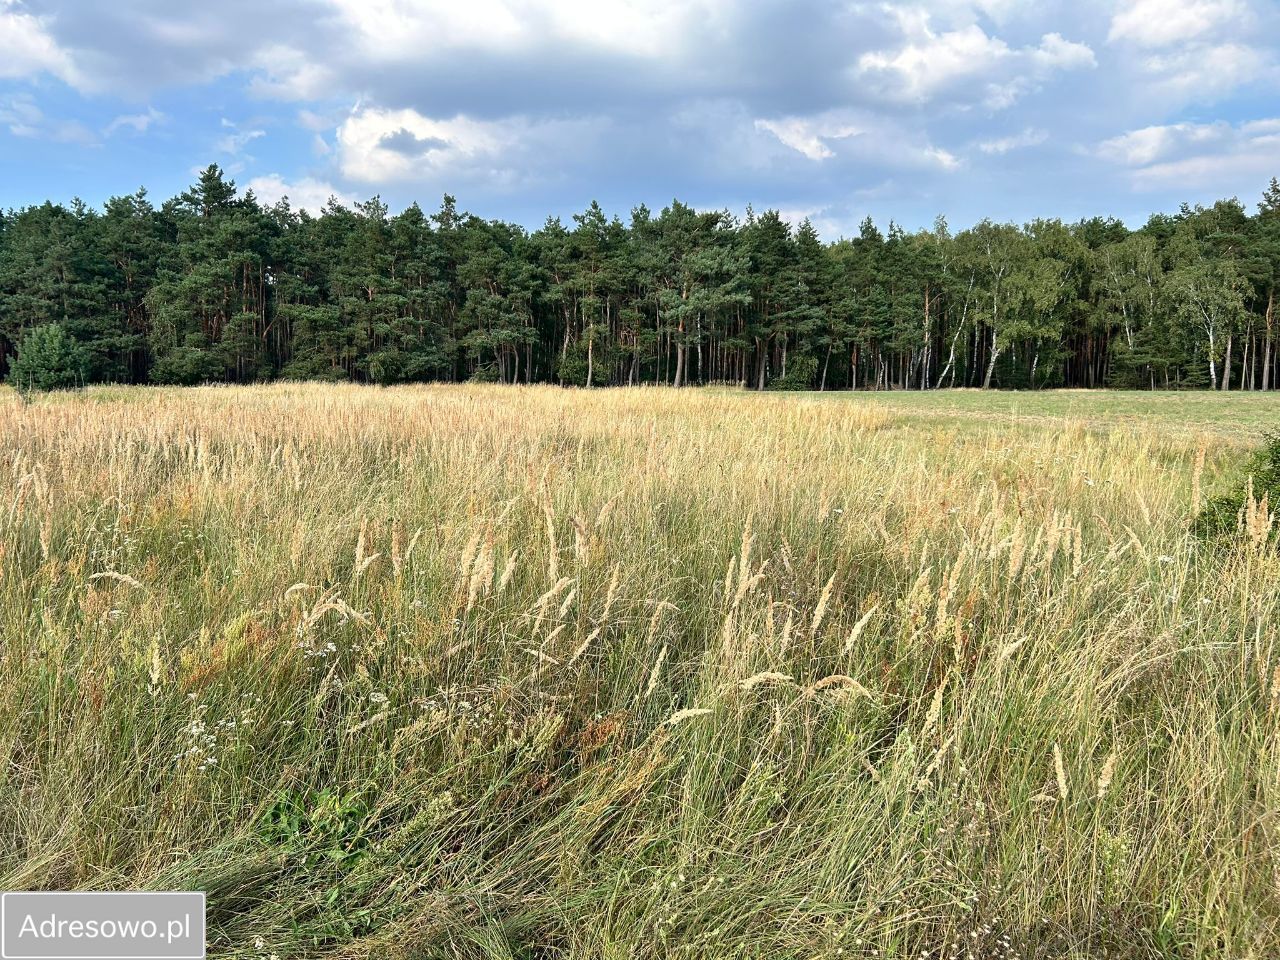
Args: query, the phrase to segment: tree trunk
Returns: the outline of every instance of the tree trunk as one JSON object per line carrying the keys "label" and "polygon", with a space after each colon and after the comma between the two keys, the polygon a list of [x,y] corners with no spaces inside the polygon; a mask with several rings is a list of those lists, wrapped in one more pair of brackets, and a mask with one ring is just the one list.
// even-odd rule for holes
{"label": "tree trunk", "polygon": [[1233,348],[1233,333],[1229,333],[1226,345],[1221,389],[1229,392],[1231,383],[1232,350]]}
{"label": "tree trunk", "polygon": [[697,333],[697,340],[695,348],[696,352],[697,379],[700,384],[705,382],[703,366],[702,323],[702,316],[699,312],[696,325]]}
{"label": "tree trunk", "polygon": [[1213,328],[1209,327],[1209,364],[1212,388],[1217,391],[1220,387],[1218,378],[1215,354],[1216,346],[1215,338]]}
{"label": "tree trunk", "polygon": [[1256,360],[1256,358],[1251,357],[1251,349],[1253,346],[1254,337],[1251,331],[1249,335],[1246,339],[1242,357],[1241,380],[1241,390],[1249,390],[1253,389],[1253,372],[1251,366],[1251,359]]}
{"label": "tree trunk", "polygon": [[1273,353],[1274,288],[1269,292],[1268,303],[1265,316],[1265,336],[1264,357],[1261,389],[1265,391],[1269,390],[1271,385],[1271,372]]}
{"label": "tree trunk", "polygon": [[997,331],[993,326],[991,340],[991,352],[983,383],[983,389],[989,389],[991,384],[995,367],[999,356],[999,352],[997,348]]}
{"label": "tree trunk", "polygon": [[679,388],[684,385],[684,379],[686,360],[687,344],[683,341],[684,325],[683,320],[681,320],[679,330],[681,338],[677,345],[676,369],[674,376],[674,387]]}

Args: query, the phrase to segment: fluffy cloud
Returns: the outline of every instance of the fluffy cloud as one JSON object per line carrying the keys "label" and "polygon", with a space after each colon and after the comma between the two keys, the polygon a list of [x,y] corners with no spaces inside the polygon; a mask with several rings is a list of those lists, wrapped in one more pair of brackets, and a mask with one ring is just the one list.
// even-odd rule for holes
{"label": "fluffy cloud", "polygon": [[1224,26],[1241,23],[1248,11],[1242,0],[1125,0],[1120,3],[1111,21],[1108,38],[1113,41],[1128,41],[1144,47],[1165,47],[1198,39]]}
{"label": "fluffy cloud", "polygon": [[585,150],[591,148],[603,125],[594,118],[536,120],[519,116],[490,121],[459,114],[448,118],[432,118],[408,107],[396,110],[363,105],[349,114],[336,131],[338,162],[344,175],[354,180],[369,183],[415,181],[440,184],[447,178],[465,182],[482,181],[491,187],[505,188],[536,180],[548,157],[563,155],[567,147]]}
{"label": "fluffy cloud", "polygon": [[217,141],[216,148],[219,152],[235,157],[241,155],[250,143],[266,136],[266,131],[261,129],[239,129],[238,125],[231,121],[224,118],[222,122],[223,128],[230,131]]}
{"label": "fluffy cloud", "polygon": [[1169,186],[1188,187],[1229,182],[1243,190],[1253,188],[1275,174],[1276,157],[1280,155],[1280,117],[1235,124],[1224,122],[1156,125],[1134,130],[1102,142],[1096,149],[1097,156],[1127,168],[1133,185],[1139,189],[1157,189]]}
{"label": "fluffy cloud", "polygon": [[[663,204],[673,197],[741,210],[749,202],[815,211],[815,222],[856,224],[867,211],[926,224],[938,210],[1020,217],[1045,210],[1043,166],[1062,159],[1049,209],[1076,188],[1080,215],[1163,175],[1160,166],[1212,155],[1228,166],[1257,165],[1259,135],[1237,127],[1210,152],[1188,154],[1187,105],[1197,103],[1197,122],[1215,117],[1205,105],[1275,87],[1280,10],[1271,0],[924,0],[688,0],[269,0],[229,0],[202,6],[189,0],[0,0],[0,137],[26,137],[19,158],[36,174],[17,178],[31,192],[100,176],[104,192],[200,166],[214,156],[267,199],[288,192],[296,203],[319,207],[331,191],[381,192],[393,205],[448,190],[480,213],[539,222],[548,211],[564,216],[595,198],[624,213],[631,203]],[[1172,153],[1135,165],[1122,158],[1144,149],[1144,136],[1183,144]],[[94,163],[57,144],[97,143]],[[1223,114],[1237,117],[1253,105],[1242,99]],[[245,120],[219,129],[223,115]]]}
{"label": "fluffy cloud", "polygon": [[264,204],[273,205],[286,198],[294,209],[302,209],[316,216],[325,207],[331,197],[349,208],[355,201],[348,195],[330,183],[310,177],[288,180],[278,174],[273,174],[252,178],[246,185]]}
{"label": "fluffy cloud", "polygon": [[6,98],[0,98],[0,123],[14,136],[90,147],[98,142],[95,136],[81,121],[52,119],[48,118],[30,95],[21,94]]}
{"label": "fluffy cloud", "polygon": [[1136,0],[1120,4],[1112,18],[1107,40],[1131,51],[1136,47],[1143,54],[1135,61],[1152,97],[1169,105],[1219,100],[1241,87],[1274,85],[1277,79],[1274,44],[1268,47],[1259,39],[1276,28],[1278,20],[1274,9],[1266,17],[1248,0]]}
{"label": "fluffy cloud", "polygon": [[1204,46],[1196,46],[1151,56],[1142,61],[1143,68],[1150,77],[1157,93],[1176,102],[1214,100],[1243,85],[1276,80],[1276,72],[1269,55],[1251,46],[1238,43],[1222,43]]}
{"label": "fluffy cloud", "polygon": [[282,44],[271,44],[260,51],[253,57],[253,65],[262,72],[250,82],[250,91],[259,97],[289,100],[321,99],[328,95],[340,82],[328,64],[305,51]]}
{"label": "fluffy cloud", "polygon": [[891,49],[865,52],[857,59],[856,76],[885,98],[905,102],[926,102],[945,92],[951,95],[978,87],[986,90],[985,105],[998,110],[1009,106],[1036,81],[1052,71],[1096,66],[1095,54],[1087,44],[1067,40],[1058,32],[1045,34],[1038,45],[1014,48],[1002,39],[990,35],[976,22],[942,32],[934,29],[930,12],[921,8],[893,9],[901,37],[900,45]]}
{"label": "fluffy cloud", "polygon": [[1098,64],[1093,50],[1086,44],[1065,39],[1061,34],[1055,32],[1043,35],[1038,47],[1030,51],[1031,59],[1040,66],[1047,69],[1062,69],[1067,70],[1094,67]]}
{"label": "fluffy cloud", "polygon": [[825,161],[836,157],[888,166],[950,171],[959,168],[961,162],[953,153],[929,142],[926,136],[878,118],[871,114],[856,114],[841,109],[812,117],[789,116],[773,119],[755,119],[755,130],[772,135],[778,142],[812,161]]}
{"label": "fluffy cloud", "polygon": [[532,0],[471,0],[467,3],[407,2],[403,0],[330,0],[341,22],[354,33],[366,50],[380,58],[415,58],[443,48],[512,51],[532,46],[579,45],[626,55],[665,58],[685,49],[688,41],[731,8],[724,0],[689,0],[680,4],[662,0],[558,0],[549,3]]}
{"label": "fluffy cloud", "polygon": [[68,82],[74,82],[77,78],[72,60],[58,45],[48,31],[46,20],[31,14],[14,0],[0,0],[0,78],[24,78],[47,72]]}
{"label": "fluffy cloud", "polygon": [[760,119],[753,121],[756,129],[770,132],[782,143],[812,160],[822,160],[832,157],[834,153],[828,144],[828,140],[837,140],[856,135],[860,132],[856,126],[838,121],[810,120],[794,117],[788,117],[776,120]]}
{"label": "fluffy cloud", "polygon": [[858,73],[872,82],[886,95],[906,100],[924,100],[958,81],[985,74],[992,65],[999,64],[1012,54],[1005,41],[990,37],[976,23],[960,29],[937,34],[929,29],[927,16],[919,15],[908,32],[912,39],[893,52],[874,51],[863,54],[858,61]]}
{"label": "fluffy cloud", "polygon": [[337,130],[341,167],[347,176],[365,182],[394,181],[465,165],[488,165],[498,160],[503,149],[514,145],[514,132],[500,124],[480,122],[463,116],[446,119],[431,119],[412,109],[389,110],[370,107],[353,112]]}
{"label": "fluffy cloud", "polygon": [[1020,133],[984,141],[978,143],[978,148],[981,152],[991,155],[1001,155],[1019,149],[1037,146],[1046,142],[1050,136],[1044,129],[1027,128]]}
{"label": "fluffy cloud", "polygon": [[122,130],[131,130],[136,134],[143,134],[154,124],[162,122],[166,119],[165,114],[150,106],[144,113],[120,115],[111,120],[104,129],[104,136],[110,136]]}

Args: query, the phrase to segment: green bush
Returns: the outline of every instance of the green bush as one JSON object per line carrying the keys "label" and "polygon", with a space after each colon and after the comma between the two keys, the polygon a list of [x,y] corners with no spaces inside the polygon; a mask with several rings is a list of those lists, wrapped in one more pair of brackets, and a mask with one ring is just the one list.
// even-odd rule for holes
{"label": "green bush", "polygon": [[217,356],[210,350],[188,343],[173,350],[155,361],[150,372],[150,381],[155,384],[189,386],[221,379],[223,372],[223,365]]}
{"label": "green bush", "polygon": [[[565,385],[583,387],[587,385],[588,365],[588,343],[580,340],[570,345],[556,365],[556,374]],[[609,385],[612,366],[612,358],[604,343],[597,341],[594,348],[590,365],[592,386],[605,386]]]}
{"label": "green bush", "polygon": [[767,386],[769,390],[793,390],[798,391],[811,390],[818,370],[818,358],[805,354],[795,354],[788,358],[786,375],[772,379]]}
{"label": "green bush", "polygon": [[1244,477],[1229,493],[1210,499],[1196,519],[1196,532],[1203,539],[1219,539],[1230,536],[1237,531],[1240,518],[1250,492],[1255,500],[1260,501],[1265,497],[1271,510],[1280,509],[1280,433],[1267,436],[1262,448],[1252,456]]}
{"label": "green bush", "polygon": [[495,383],[499,382],[499,373],[496,364],[492,363],[478,365],[469,378],[469,382],[474,383]]}
{"label": "green bush", "polygon": [[88,352],[58,324],[48,324],[32,328],[21,341],[18,354],[11,366],[8,378],[10,383],[21,392],[68,389],[82,386],[86,381],[90,357]]}

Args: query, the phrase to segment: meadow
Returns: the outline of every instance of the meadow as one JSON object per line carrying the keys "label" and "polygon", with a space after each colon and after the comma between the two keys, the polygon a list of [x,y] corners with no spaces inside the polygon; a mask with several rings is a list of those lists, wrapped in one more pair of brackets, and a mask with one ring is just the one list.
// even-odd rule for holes
{"label": "meadow", "polygon": [[1259,506],[1230,541],[1206,544],[1191,532],[1200,504],[1239,480],[1248,453],[1280,418],[1280,396],[1092,392],[778,395],[706,390],[459,386],[385,388],[285,384],[259,387],[105,388],[0,403],[0,888],[207,890],[210,956],[568,960],[643,958],[1266,958],[1280,954],[1280,565],[1274,520]]}

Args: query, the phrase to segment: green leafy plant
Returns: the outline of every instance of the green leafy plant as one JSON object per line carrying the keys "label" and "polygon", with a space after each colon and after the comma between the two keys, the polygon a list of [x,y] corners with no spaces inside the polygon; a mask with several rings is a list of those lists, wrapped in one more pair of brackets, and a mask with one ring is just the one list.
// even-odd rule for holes
{"label": "green leafy plant", "polygon": [[1247,499],[1251,496],[1256,501],[1266,500],[1272,510],[1280,508],[1280,433],[1268,435],[1262,447],[1254,453],[1241,480],[1229,492],[1210,499],[1197,517],[1195,527],[1197,535],[1206,540],[1216,540],[1231,536],[1237,531]]}
{"label": "green leafy plant", "polygon": [[263,816],[260,829],[263,838],[271,844],[286,847],[301,854],[306,865],[312,867],[327,863],[351,868],[368,853],[369,841],[364,828],[369,814],[369,807],[364,794],[354,791],[342,793],[327,789],[313,791],[288,791],[281,794]]}
{"label": "green leafy plant", "polygon": [[22,393],[76,388],[82,386],[86,379],[89,363],[89,353],[58,324],[48,324],[32,328],[22,340],[19,351],[9,371],[9,382]]}
{"label": "green leafy plant", "polygon": [[798,354],[788,358],[788,368],[786,374],[771,380],[768,386],[770,390],[804,391],[812,389],[815,377],[818,370],[818,358],[805,354]]}
{"label": "green leafy plant", "polygon": [[190,386],[219,379],[223,371],[223,365],[212,351],[203,346],[203,341],[198,336],[190,336],[184,344],[175,348],[155,360],[150,370],[150,378],[153,383],[168,385]]}

